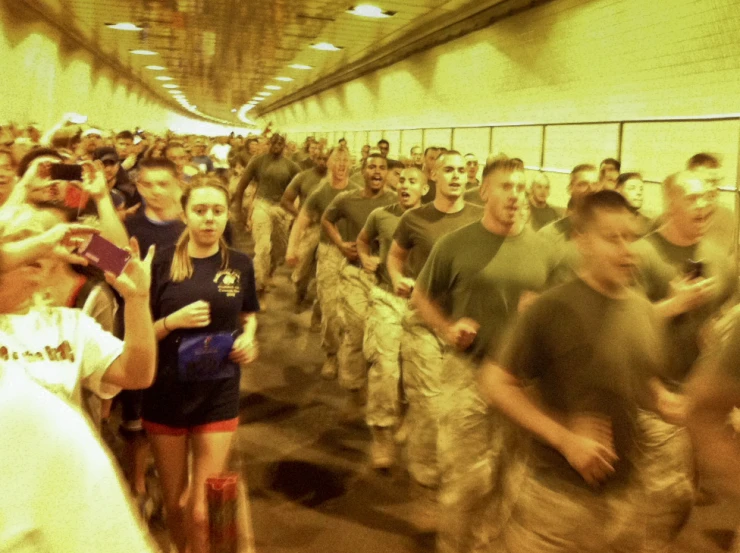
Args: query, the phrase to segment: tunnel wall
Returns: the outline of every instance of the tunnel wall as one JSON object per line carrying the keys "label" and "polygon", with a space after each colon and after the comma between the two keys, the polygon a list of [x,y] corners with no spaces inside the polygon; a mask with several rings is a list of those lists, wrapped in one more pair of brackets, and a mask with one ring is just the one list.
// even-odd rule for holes
{"label": "tunnel wall", "polygon": [[90,124],[105,129],[113,130],[132,129],[137,126],[156,132],[172,129],[213,134],[219,130],[220,126],[197,120],[178,112],[144,88],[119,75],[109,66],[56,28],[37,18],[18,3],[11,6],[5,2],[0,2],[0,69],[2,97],[0,104],[0,124],[11,121],[21,124],[35,122],[46,128],[55,123],[64,113],[73,112],[88,115]]}
{"label": "tunnel wall", "polygon": [[[545,167],[553,182],[553,200],[561,206],[566,200],[567,172],[576,164],[615,156],[623,161],[623,170],[641,170],[648,180],[657,181],[682,167],[689,156],[701,150],[720,154],[726,171],[725,185],[735,187],[740,129],[738,122],[740,87],[740,13],[734,0],[697,1],[693,0],[555,0],[360,78],[265,115],[263,121],[272,121],[297,141],[309,134],[325,137],[332,143],[345,136],[353,153],[385,136],[391,143],[391,156],[407,155],[412,145],[444,145],[482,156],[494,151],[522,157],[529,167]],[[656,213],[661,207],[660,187],[655,183],[647,186],[645,210]],[[722,201],[733,206],[733,193],[725,193]],[[704,118],[679,122],[672,118]]]}

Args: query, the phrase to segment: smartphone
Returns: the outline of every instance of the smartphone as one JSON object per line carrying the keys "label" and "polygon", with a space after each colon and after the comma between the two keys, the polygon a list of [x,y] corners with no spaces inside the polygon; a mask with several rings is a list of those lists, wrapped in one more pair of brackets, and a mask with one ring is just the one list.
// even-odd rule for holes
{"label": "smartphone", "polygon": [[704,277],[704,263],[701,261],[687,260],[684,271],[686,276],[691,280]]}
{"label": "smartphone", "polygon": [[78,181],[82,181],[83,170],[81,165],[73,164],[53,163],[50,167],[50,176],[51,180]]}
{"label": "smartphone", "polygon": [[78,252],[92,265],[104,271],[120,275],[124,270],[131,258],[131,254],[125,250],[120,248],[99,235],[91,235],[89,239],[79,247]]}

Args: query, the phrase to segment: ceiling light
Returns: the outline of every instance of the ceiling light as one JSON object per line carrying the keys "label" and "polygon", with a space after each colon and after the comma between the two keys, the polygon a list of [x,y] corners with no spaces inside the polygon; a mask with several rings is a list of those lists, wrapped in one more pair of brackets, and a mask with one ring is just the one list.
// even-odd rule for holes
{"label": "ceiling light", "polygon": [[266,84],[265,89],[270,90],[280,90],[282,87],[274,85],[267,85]]}
{"label": "ceiling light", "polygon": [[169,81],[174,80],[174,78],[169,76],[158,76],[157,75],[156,80],[165,81]]}
{"label": "ceiling light", "polygon": [[338,51],[342,50],[342,48],[326,42],[316,43],[311,45],[311,48],[324,51]]}
{"label": "ceiling light", "polygon": [[257,94],[257,96],[268,97],[272,95],[272,93],[266,92],[261,92]]}
{"label": "ceiling light", "polygon": [[258,102],[253,100],[250,101],[246,103],[249,105],[250,105],[254,106],[258,104]]}
{"label": "ceiling light", "polygon": [[130,53],[134,55],[152,56],[157,55],[157,52],[151,51],[152,50],[139,49],[135,49],[133,50],[129,50]]}
{"label": "ceiling light", "polygon": [[236,107],[235,109],[234,107],[231,111],[232,113],[236,113],[237,111]]}
{"label": "ceiling light", "polygon": [[152,65],[148,65],[150,66],[146,66],[146,70],[147,69],[155,71],[162,71],[166,70],[166,68],[162,66]]}
{"label": "ceiling light", "polygon": [[179,85],[173,84],[165,84],[161,86],[165,87],[163,88],[174,89],[179,88]]}
{"label": "ceiling light", "polygon": [[298,64],[293,64],[288,67],[290,67],[294,69],[304,70],[308,70],[313,69],[313,67],[308,65]]}
{"label": "ceiling light", "polygon": [[396,14],[396,12],[392,11],[383,10],[379,7],[367,4],[361,4],[351,8],[346,12],[354,15],[372,18],[387,18]]}
{"label": "ceiling light", "polygon": [[294,80],[293,78],[280,76],[281,77],[277,77],[274,79],[280,81],[285,82],[290,82]]}
{"label": "ceiling light", "polygon": [[128,22],[121,22],[119,23],[107,23],[105,24],[108,28],[116,30],[127,31],[141,31],[144,29],[134,23]]}

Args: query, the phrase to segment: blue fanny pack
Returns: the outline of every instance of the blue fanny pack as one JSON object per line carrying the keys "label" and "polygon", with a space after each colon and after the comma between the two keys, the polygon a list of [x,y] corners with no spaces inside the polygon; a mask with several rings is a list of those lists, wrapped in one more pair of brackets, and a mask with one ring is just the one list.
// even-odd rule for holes
{"label": "blue fanny pack", "polygon": [[202,381],[222,379],[234,376],[237,369],[237,365],[228,361],[228,357],[232,349],[235,339],[232,333],[226,332],[217,332],[192,335],[181,338],[178,348],[178,375],[180,381]]}

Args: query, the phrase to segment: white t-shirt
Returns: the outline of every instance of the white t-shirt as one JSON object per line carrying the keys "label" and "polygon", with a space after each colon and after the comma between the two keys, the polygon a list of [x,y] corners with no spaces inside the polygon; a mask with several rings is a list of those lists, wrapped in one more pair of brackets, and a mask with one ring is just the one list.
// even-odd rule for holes
{"label": "white t-shirt", "polygon": [[156,549],[135,516],[112,461],[82,415],[70,406],[20,374],[11,374],[12,366],[2,366],[0,370],[0,432],[5,444],[0,449],[0,465],[5,473],[0,482],[0,553],[153,553]]}
{"label": "white t-shirt", "polygon": [[219,169],[229,169],[228,156],[231,149],[231,144],[222,144],[218,143],[213,145],[210,151],[210,155],[214,158],[214,168]]}
{"label": "white t-shirt", "polygon": [[0,315],[0,361],[8,371],[22,370],[31,378],[49,390],[75,405],[81,405],[81,385],[104,399],[113,398],[121,388],[102,382],[102,378],[110,366],[123,352],[123,342],[106,331],[93,319],[80,310],[61,307],[37,307],[22,315],[8,314]]}

